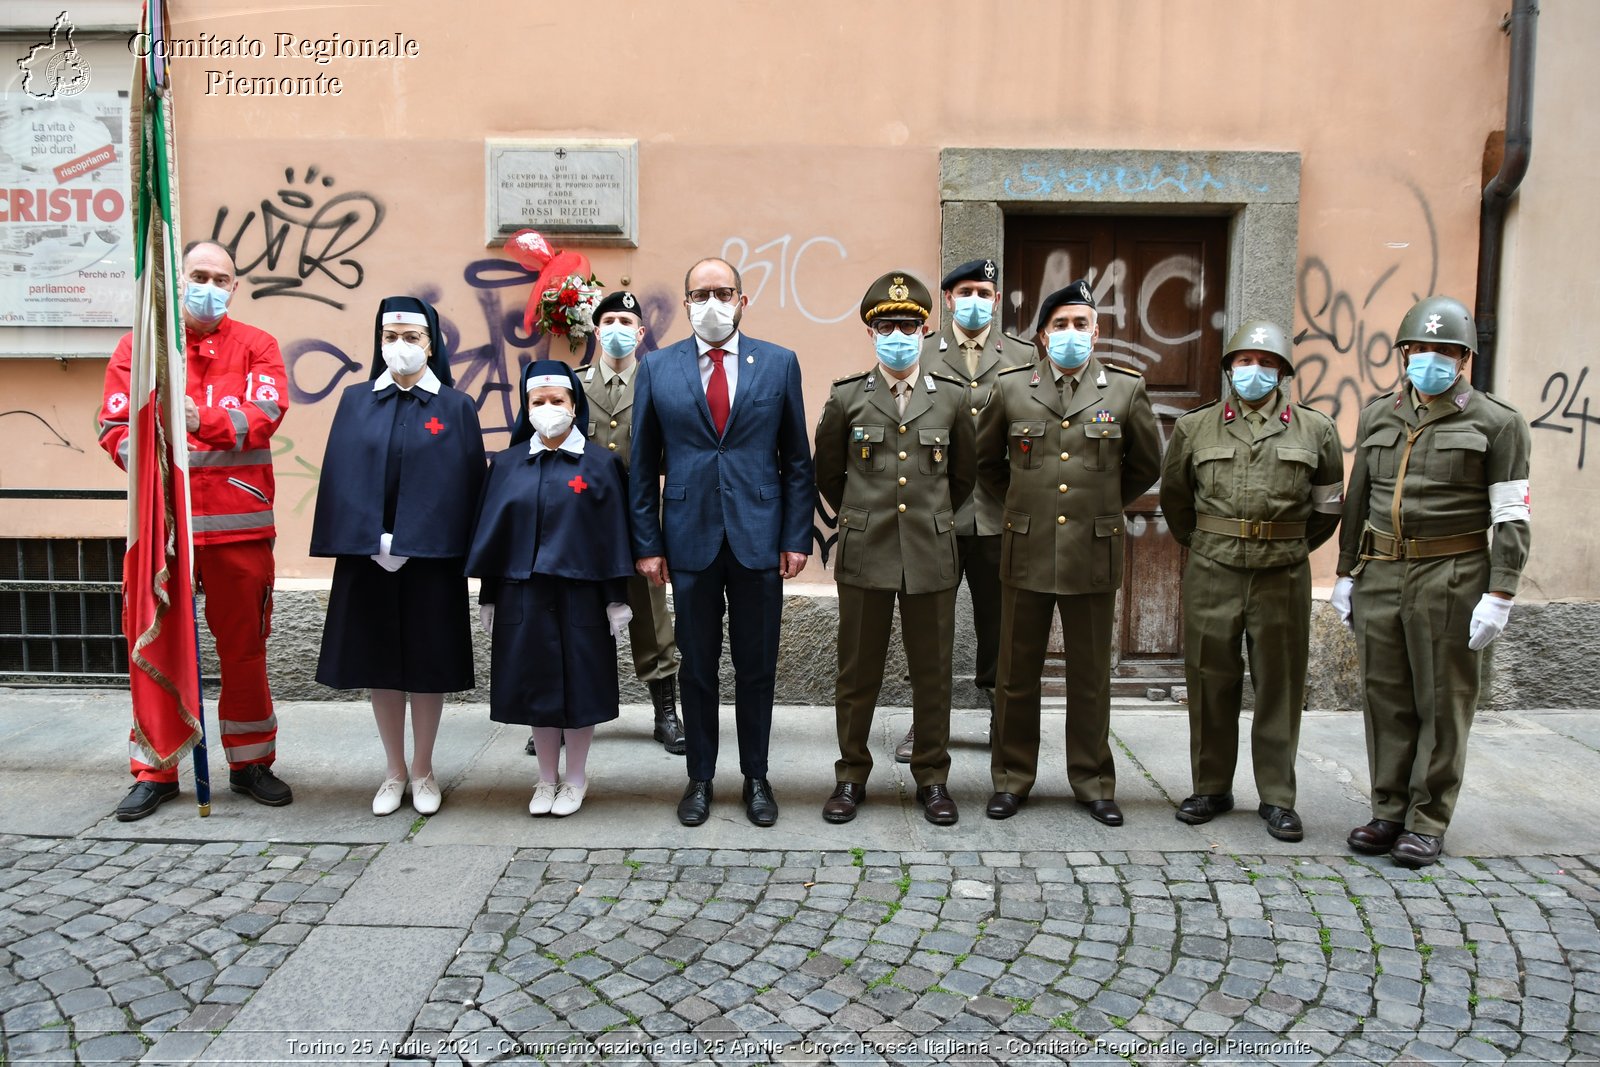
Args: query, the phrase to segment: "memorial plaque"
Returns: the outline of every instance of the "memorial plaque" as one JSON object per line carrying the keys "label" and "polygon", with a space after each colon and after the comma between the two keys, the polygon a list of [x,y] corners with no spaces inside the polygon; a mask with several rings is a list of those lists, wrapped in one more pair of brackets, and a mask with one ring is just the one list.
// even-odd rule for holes
{"label": "memorial plaque", "polygon": [[524,228],[593,244],[637,246],[637,140],[486,140],[487,243],[502,245],[507,237]]}

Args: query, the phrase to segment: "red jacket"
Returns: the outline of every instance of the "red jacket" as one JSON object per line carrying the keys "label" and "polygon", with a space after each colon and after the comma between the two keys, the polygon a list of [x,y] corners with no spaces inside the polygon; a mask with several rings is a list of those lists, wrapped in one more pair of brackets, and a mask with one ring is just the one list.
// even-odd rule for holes
{"label": "red jacket", "polygon": [[[187,393],[199,408],[199,429],[188,435],[193,537],[196,544],[213,544],[275,537],[273,503],[275,492],[270,443],[287,407],[287,380],[277,341],[267,332],[225,316],[216,330],[201,337],[187,331]],[[128,450],[129,393],[132,333],[123,336],[108,364],[99,421],[101,446],[126,470]]]}

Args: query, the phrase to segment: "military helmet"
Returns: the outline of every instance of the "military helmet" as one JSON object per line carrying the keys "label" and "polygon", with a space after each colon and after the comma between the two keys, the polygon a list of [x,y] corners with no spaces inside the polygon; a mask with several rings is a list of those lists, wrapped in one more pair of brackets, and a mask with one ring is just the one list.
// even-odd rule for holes
{"label": "military helmet", "polygon": [[1242,351],[1265,351],[1278,356],[1285,364],[1284,377],[1291,377],[1295,374],[1292,356],[1292,343],[1286,332],[1275,323],[1264,320],[1251,320],[1245,322],[1236,330],[1224,351],[1222,365],[1225,371],[1230,366],[1233,355]]}
{"label": "military helmet", "polygon": [[1441,342],[1461,345],[1476,355],[1477,335],[1473,318],[1467,308],[1460,302],[1447,296],[1430,296],[1418,302],[1405,315],[1395,336],[1395,345],[1411,342]]}

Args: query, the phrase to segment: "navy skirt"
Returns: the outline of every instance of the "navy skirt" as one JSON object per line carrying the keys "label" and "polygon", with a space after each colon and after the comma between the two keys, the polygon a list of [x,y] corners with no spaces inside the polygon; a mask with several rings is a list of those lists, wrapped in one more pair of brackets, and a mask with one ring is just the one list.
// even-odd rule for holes
{"label": "navy skirt", "polygon": [[616,643],[608,628],[605,585],[597,582],[534,576],[525,581],[503,581],[497,595],[491,658],[491,720],[536,727],[583,728],[618,718],[620,701]]}
{"label": "navy skirt", "polygon": [[367,557],[340,557],[336,559],[315,681],[335,689],[390,689],[419,693],[452,693],[475,687],[469,599],[462,560],[412,559],[392,574]]}

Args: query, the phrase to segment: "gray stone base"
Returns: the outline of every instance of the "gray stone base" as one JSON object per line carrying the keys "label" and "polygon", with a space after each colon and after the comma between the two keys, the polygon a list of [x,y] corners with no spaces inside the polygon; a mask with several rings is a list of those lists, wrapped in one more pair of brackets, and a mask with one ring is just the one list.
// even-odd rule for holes
{"label": "gray stone base", "polygon": [[[1600,601],[1517,605],[1506,633],[1485,656],[1485,682],[1480,706],[1485,709],[1592,707],[1600,690],[1600,661],[1592,651],[1600,645]],[[832,704],[837,660],[836,637],[837,600],[831,587],[786,596],[777,678],[777,704]],[[313,680],[328,596],[327,589],[280,589],[275,595],[273,632],[269,645],[269,676],[274,697],[284,700],[351,700],[354,694],[322,687]],[[1326,600],[1313,603],[1307,704],[1310,709],[1359,711],[1362,702],[1354,641]],[[969,602],[964,585],[958,594],[952,702],[956,708],[984,708],[984,699],[972,683],[975,649]],[[880,704],[907,707],[911,694],[897,632],[891,643]],[[648,691],[633,675],[626,639],[619,643],[619,673],[623,703],[649,703]],[[474,699],[486,700],[489,658],[489,639],[478,629],[475,606],[471,607],[479,688]],[[216,675],[216,660],[209,633],[201,627],[206,676]],[[725,647],[722,672],[724,701],[732,701],[733,674]]]}

